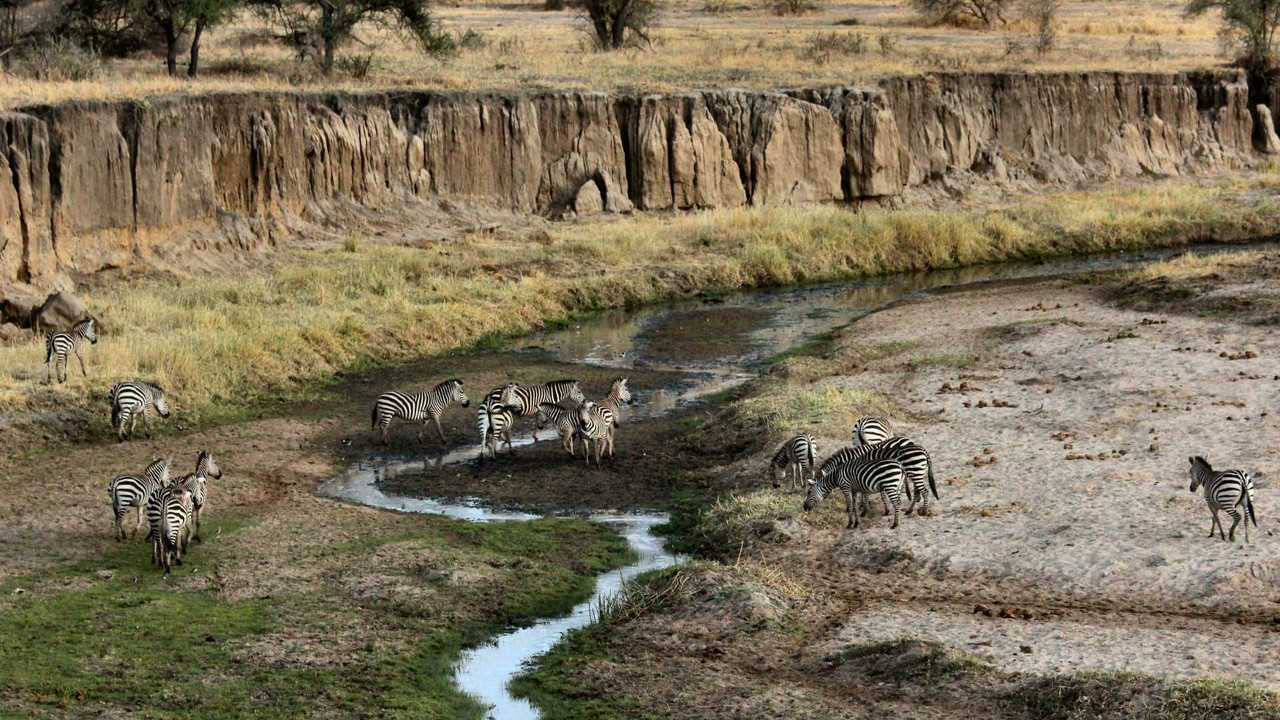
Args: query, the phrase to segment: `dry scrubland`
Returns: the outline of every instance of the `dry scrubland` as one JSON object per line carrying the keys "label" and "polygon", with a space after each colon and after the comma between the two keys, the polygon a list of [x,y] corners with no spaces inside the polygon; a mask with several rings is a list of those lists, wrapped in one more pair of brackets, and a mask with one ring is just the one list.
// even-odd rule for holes
{"label": "dry scrubland", "polygon": [[610,222],[563,225],[525,235],[477,234],[409,249],[350,238],[342,247],[285,252],[263,271],[105,283],[85,299],[103,321],[102,340],[87,350],[88,380],[75,369],[66,385],[44,385],[43,345],[36,339],[0,347],[0,403],[15,425],[66,438],[96,433],[104,390],[119,378],[152,377],[171,392],[184,423],[226,419],[261,402],[306,392],[337,372],[455,350],[608,307],[632,306],[701,291],[801,283],[1036,257],[1254,237],[1274,232],[1280,209],[1273,193],[1280,181],[1274,173],[1206,184],[1177,182],[1018,199],[1007,207],[981,210],[740,209],[674,217],[643,216]]}
{"label": "dry scrubland", "polygon": [[[690,550],[719,559],[653,575],[608,607],[601,625],[577,633],[519,683],[566,718],[679,717],[719,718],[988,717],[1012,720],[1280,718],[1280,667],[1274,654],[1280,554],[1276,541],[1276,377],[1280,377],[1280,347],[1272,330],[1280,315],[1280,253],[1271,250],[1218,258],[1181,258],[1133,272],[990,287],[914,299],[858,321],[800,355],[787,358],[689,434],[707,447],[742,447],[697,474],[736,490],[678,513],[676,537]],[[847,530],[839,493],[810,515],[800,512],[801,498],[764,488],[761,470],[777,442],[803,428],[833,448],[847,441],[847,419],[865,412],[887,413],[901,432],[924,443],[936,458],[941,502],[935,518],[908,518],[894,531],[876,509],[862,529]],[[1210,521],[1201,496],[1187,492],[1187,455],[1204,452],[1220,467],[1246,467],[1257,476],[1260,527],[1249,545],[1205,538]],[[765,400],[800,396],[810,400],[775,406]]]}
{"label": "dry scrubland", "polygon": [[380,87],[461,90],[527,88],[557,88],[670,90],[714,86],[762,88],[863,82],[881,75],[945,71],[1008,70],[1068,71],[1140,68],[1144,71],[1197,69],[1218,64],[1217,17],[1183,19],[1181,2],[1066,0],[1060,15],[1058,48],[1042,56],[1031,51],[1034,26],[1014,13],[1010,24],[988,31],[928,25],[902,3],[879,0],[856,4],[818,1],[814,13],[780,18],[764,0],[666,1],[652,48],[593,54],[574,11],[543,11],[540,3],[508,4],[463,3],[438,5],[437,16],[452,33],[479,32],[480,40],[449,60],[428,59],[395,34],[372,24],[356,34],[371,45],[351,45],[348,54],[375,57],[369,77],[357,78],[345,73],[327,80],[295,62],[291,51],[264,38],[265,29],[249,14],[206,37],[203,53],[204,76],[195,82],[165,78],[163,57],[108,62],[96,79],[80,82],[37,82],[17,77],[0,77],[0,108],[73,99],[144,96],[171,92],[293,88],[299,85],[359,90]]}

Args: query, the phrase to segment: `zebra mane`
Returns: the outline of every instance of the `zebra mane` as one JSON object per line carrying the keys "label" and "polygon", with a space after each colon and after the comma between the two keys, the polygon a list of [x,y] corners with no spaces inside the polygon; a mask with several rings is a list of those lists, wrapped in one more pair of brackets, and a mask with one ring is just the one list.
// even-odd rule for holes
{"label": "zebra mane", "polygon": [[553,388],[561,388],[568,387],[579,382],[577,379],[561,379],[546,383],[545,386]]}
{"label": "zebra mane", "polygon": [[455,384],[460,385],[464,385],[463,379],[457,378],[451,378],[440,383],[441,386]]}
{"label": "zebra mane", "polygon": [[837,469],[841,465],[859,457],[863,452],[862,448],[846,447],[838,451],[824,461],[819,467],[817,473],[819,477],[823,477],[834,474]]}
{"label": "zebra mane", "polygon": [[1202,456],[1191,456],[1189,461],[1193,469],[1206,471],[1212,473],[1213,469],[1209,462]]}

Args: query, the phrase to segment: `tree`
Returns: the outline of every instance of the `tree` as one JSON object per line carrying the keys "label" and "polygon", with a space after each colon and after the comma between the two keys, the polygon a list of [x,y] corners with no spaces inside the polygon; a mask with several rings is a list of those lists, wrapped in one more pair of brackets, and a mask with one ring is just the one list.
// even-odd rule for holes
{"label": "tree", "polygon": [[234,11],[236,0],[139,0],[139,11],[162,36],[165,47],[167,71],[170,76],[177,76],[177,58],[183,38],[190,36],[188,75],[194,77],[198,74],[200,43],[206,29],[226,19]]}
{"label": "tree", "polygon": [[657,6],[654,0],[581,0],[580,4],[593,32],[594,40],[599,49],[608,50],[621,49],[630,40],[637,37],[646,43],[650,42],[648,32],[657,15]]}
{"label": "tree", "polygon": [[1276,66],[1275,47],[1276,32],[1280,24],[1280,0],[1191,0],[1184,9],[1187,17],[1196,17],[1214,10],[1221,10],[1224,24],[1223,39],[1227,44],[1241,53],[1237,62],[1251,70],[1265,71]]}
{"label": "tree", "polygon": [[416,41],[425,52],[435,54],[451,52],[455,46],[449,34],[439,31],[429,12],[428,0],[257,0],[258,11],[268,20],[285,31],[285,37],[298,50],[300,57],[306,57],[314,47],[319,53],[319,64],[324,75],[331,75],[337,50],[353,40],[355,28],[363,22],[380,22],[398,27]]}
{"label": "tree", "polygon": [[956,23],[976,21],[985,27],[991,27],[998,21],[1003,24],[1007,21],[1004,16],[1010,0],[911,0],[911,4],[919,13],[935,22]]}
{"label": "tree", "polygon": [[237,6],[239,0],[189,0],[193,17],[193,28],[189,53],[188,76],[193,78],[198,75],[199,65],[199,56],[202,37],[206,30],[230,18]]}

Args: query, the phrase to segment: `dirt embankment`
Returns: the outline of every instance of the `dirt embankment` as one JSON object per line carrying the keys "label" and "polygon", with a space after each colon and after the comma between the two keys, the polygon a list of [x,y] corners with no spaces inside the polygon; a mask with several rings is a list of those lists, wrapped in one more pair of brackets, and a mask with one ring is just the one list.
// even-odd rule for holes
{"label": "dirt embankment", "polygon": [[60,284],[69,276],[132,263],[136,258],[207,249],[250,254],[287,239],[300,217],[320,218],[348,206],[391,207],[411,198],[439,198],[549,215],[885,200],[928,185],[956,195],[976,176],[1001,186],[1074,185],[1088,179],[1142,176],[1165,177],[1251,164],[1273,143],[1242,74],[1014,74],[935,75],[889,79],[873,87],[756,92],[724,90],[636,96],[581,92],[491,95],[410,92],[359,95],[251,94],[159,98],[148,102],[82,103],[28,108],[0,114],[0,283]]}
{"label": "dirt embankment", "polygon": [[[1280,717],[1280,700],[1232,682],[1279,688],[1280,547],[1274,531],[1280,343],[1273,333],[1276,255],[1258,253],[1231,261],[1175,262],[1103,282],[1049,281],[943,294],[904,303],[854,323],[815,358],[793,360],[769,379],[800,392],[816,368],[837,368],[849,392],[881,392],[897,404],[896,430],[923,443],[935,457],[941,498],[934,518],[907,517],[896,531],[874,511],[862,529],[845,530],[843,500],[836,494],[812,515],[799,512],[800,498],[763,488],[722,498],[685,534],[725,561],[654,581],[667,594],[635,601],[636,616],[593,631],[547,662],[535,680],[563,694],[606,692],[622,708],[646,708],[664,716],[735,717],[943,717],[973,711],[1000,718],[1097,717],[1191,718],[1236,713],[1251,717]],[[1205,455],[1216,467],[1248,469],[1256,477],[1259,527],[1232,543],[1206,537],[1211,519],[1201,495],[1188,492],[1189,455]],[[765,455],[753,452],[711,473],[721,483],[759,487]],[[847,442],[846,428],[817,428],[829,451]]]}

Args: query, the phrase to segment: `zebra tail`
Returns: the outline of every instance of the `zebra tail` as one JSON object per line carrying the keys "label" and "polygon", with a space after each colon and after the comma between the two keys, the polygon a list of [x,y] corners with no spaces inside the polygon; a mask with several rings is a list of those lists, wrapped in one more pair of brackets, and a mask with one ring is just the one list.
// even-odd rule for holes
{"label": "zebra tail", "polygon": [[812,442],[806,444],[806,450],[808,458],[808,462],[811,473],[816,473],[817,466]]}
{"label": "zebra tail", "polygon": [[1252,500],[1249,496],[1246,490],[1245,497],[1245,503],[1248,516],[1255,526],[1258,527],[1254,506]]}
{"label": "zebra tail", "polygon": [[377,404],[375,403],[371,410],[371,429],[376,429],[377,425],[378,415],[377,408]]}
{"label": "zebra tail", "polygon": [[120,425],[120,415],[121,409],[113,400],[111,418],[112,428],[119,431]]}
{"label": "zebra tail", "polygon": [[927,463],[928,473],[928,479],[930,490],[935,499],[940,499],[937,491],[931,459]]}
{"label": "zebra tail", "polygon": [[477,425],[480,437],[480,443],[483,448],[488,437],[489,421],[489,415],[490,409],[486,403],[477,414]]}

